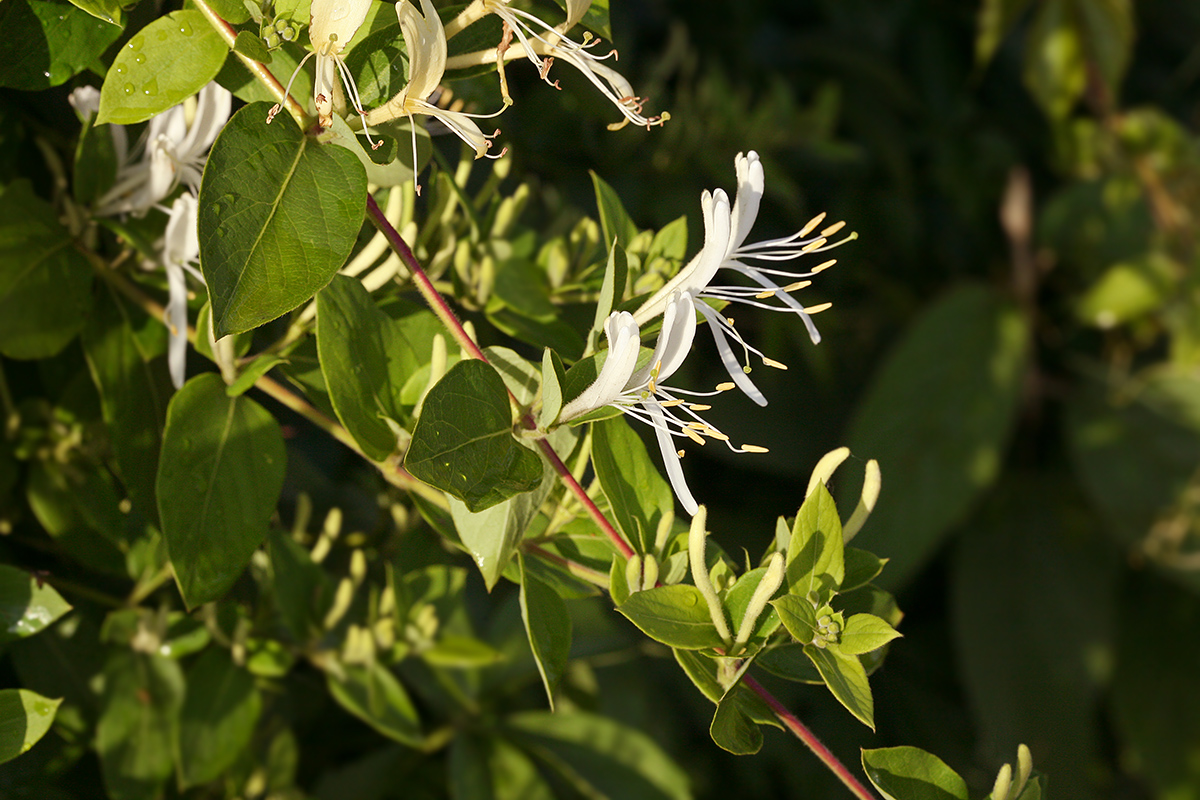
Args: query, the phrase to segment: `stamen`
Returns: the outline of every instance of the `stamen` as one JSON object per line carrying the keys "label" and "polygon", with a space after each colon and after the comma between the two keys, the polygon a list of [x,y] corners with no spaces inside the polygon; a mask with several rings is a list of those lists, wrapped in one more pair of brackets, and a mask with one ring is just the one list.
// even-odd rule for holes
{"label": "stamen", "polygon": [[769,452],[768,448],[749,444],[744,444],[740,446],[742,451],[750,453],[767,453]]}
{"label": "stamen", "polygon": [[812,315],[819,313],[832,307],[833,303],[831,301],[826,303],[820,304],[813,306],[804,308],[805,313]]}
{"label": "stamen", "polygon": [[820,236],[827,237],[831,236],[846,226],[844,221],[839,221],[821,231]]}
{"label": "stamen", "polygon": [[812,281],[808,280],[793,282],[781,290],[788,293],[802,289],[812,285]]}
{"label": "stamen", "polygon": [[786,365],[771,358],[763,357],[763,363],[767,366],[786,371],[788,369]]}
{"label": "stamen", "polygon": [[770,298],[774,296],[777,291],[773,289],[760,292],[754,295],[755,299],[766,299]]}
{"label": "stamen", "polygon": [[732,382],[725,382],[717,385],[715,388],[717,392],[723,392],[732,390],[736,388],[735,384]]}
{"label": "stamen", "polygon": [[826,212],[821,212],[813,218],[795,235],[797,238],[805,236],[822,223],[826,216]]}
{"label": "stamen", "polygon": [[[686,402],[682,399],[675,399],[660,403],[661,407],[666,408],[675,407],[683,404]],[[695,406],[688,406],[691,407]]]}
{"label": "stamen", "polygon": [[696,432],[688,428],[683,428],[682,431],[685,435],[693,441],[701,445],[705,444],[703,438]]}
{"label": "stamen", "polygon": [[685,450],[681,449],[677,451],[677,456],[682,459],[685,455]]}
{"label": "stamen", "polygon": [[823,271],[836,264],[836,259],[831,259],[811,269],[811,274],[816,274]]}
{"label": "stamen", "polygon": [[706,411],[711,409],[711,405],[701,404],[693,404],[695,403],[687,405],[692,411],[699,412]]}
{"label": "stamen", "polygon": [[824,238],[818,238],[801,248],[800,255],[803,255],[822,248],[826,245],[828,240]]}

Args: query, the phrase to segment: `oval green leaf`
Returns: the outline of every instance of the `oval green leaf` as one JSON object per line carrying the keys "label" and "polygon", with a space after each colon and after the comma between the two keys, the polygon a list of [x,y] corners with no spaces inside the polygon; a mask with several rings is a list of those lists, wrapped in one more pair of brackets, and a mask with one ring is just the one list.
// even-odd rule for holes
{"label": "oval green leaf", "polygon": [[566,670],[571,645],[572,625],[564,600],[554,589],[525,570],[524,560],[519,558],[521,565],[520,606],[523,620],[534,657],[546,691],[551,710],[554,710],[554,693]]}
{"label": "oval green leaf", "polygon": [[688,650],[711,648],[721,648],[725,646],[714,626],[705,600],[699,589],[688,584],[657,587],[632,594],[627,601],[618,607],[619,611],[651,638],[671,647]]}
{"label": "oval green leaf", "polygon": [[46,628],[72,608],[55,589],[39,579],[16,567],[0,564],[0,642],[30,636]]}
{"label": "oval green leaf", "polygon": [[805,646],[804,651],[816,667],[825,683],[833,694],[855,717],[874,730],[873,712],[873,699],[865,670],[857,656],[842,653],[834,644],[822,649],[810,644]]}
{"label": "oval green leaf", "polygon": [[250,330],[297,307],[326,285],[349,256],[361,227],[366,203],[366,176],[357,158],[345,148],[320,144],[306,136],[286,117],[267,125],[268,103],[255,103],[238,110],[217,139],[209,156],[200,193],[199,234],[202,267],[212,302],[214,331],[217,337]]}
{"label": "oval green leaf", "polygon": [[286,455],[281,433],[275,418],[248,397],[228,397],[223,381],[214,373],[194,377],[173,397],[169,406],[156,486],[158,506],[164,534],[180,591],[189,608],[220,598],[236,580],[252,554],[264,538],[283,483]]}
{"label": "oval green leaf", "polygon": [[121,48],[108,71],[102,88],[97,123],[133,124],[147,120],[194,95],[218,74],[229,49],[200,11],[180,10],[153,21]]}
{"label": "oval green leaf", "polygon": [[28,751],[50,728],[62,699],[46,698],[34,692],[23,689],[0,689],[0,763],[6,762]]}
{"label": "oval green leaf", "polygon": [[0,62],[0,85],[29,91],[43,90],[63,83],[92,64],[122,34],[122,28],[101,20],[63,0],[4,0],[0,5],[0,30],[4,30],[5,52]]}
{"label": "oval green leaf", "polygon": [[213,646],[202,655],[187,673],[187,689],[179,726],[179,771],[181,787],[186,788],[218,779],[237,759],[250,742],[262,705],[261,697],[249,672],[234,665],[227,650]]}
{"label": "oval green leaf", "polygon": [[516,442],[512,435],[513,421],[504,382],[493,367],[477,359],[457,363],[428,393],[405,460],[406,469],[417,478],[463,501],[469,511],[479,512],[519,493],[533,490],[542,480],[543,466],[538,454]]}
{"label": "oval green leaf", "polygon": [[392,673],[380,663],[374,662],[369,665],[342,665],[340,678],[331,672],[327,674],[327,684],[335,700],[349,712],[383,735],[410,746],[419,746],[422,738],[417,712],[403,687]]}
{"label": "oval green leaf", "polygon": [[864,770],[870,780],[887,800],[968,800],[967,786],[961,777],[937,757],[915,747],[902,746],[862,751],[862,762]]}

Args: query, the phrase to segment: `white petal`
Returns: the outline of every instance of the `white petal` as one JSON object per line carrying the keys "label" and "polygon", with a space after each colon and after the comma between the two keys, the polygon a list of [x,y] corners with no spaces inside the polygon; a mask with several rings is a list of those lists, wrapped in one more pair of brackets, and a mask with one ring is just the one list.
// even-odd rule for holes
{"label": "white petal", "polygon": [[655,379],[657,383],[662,383],[675,373],[690,352],[694,338],[696,326],[695,314],[692,295],[687,292],[676,292],[669,300],[664,313],[663,321],[654,354],[649,363],[633,376],[627,389],[642,388],[648,384],[653,370],[656,366],[660,369]]}
{"label": "white petal", "polygon": [[423,14],[419,12],[409,0],[400,0],[395,7],[409,58],[409,83],[403,91],[404,98],[424,100],[438,88],[445,70],[447,47],[443,26],[435,8],[429,0],[420,0]]}
{"label": "white petal", "polygon": [[653,425],[669,481],[676,496],[689,515],[696,514],[699,506],[688,488],[673,438],[670,433],[661,408],[658,403],[652,400],[647,400],[641,404],[653,420]]}
{"label": "white petal", "polygon": [[[311,4],[310,28],[309,32],[312,49],[319,54],[335,54],[345,48],[363,23],[371,5],[371,0],[314,0]],[[336,36],[336,40],[331,40],[331,36]]]}
{"label": "white petal", "polygon": [[756,219],[765,187],[763,168],[756,152],[752,151],[745,155],[739,154],[735,160],[737,179],[737,193],[733,207],[729,247],[726,255],[730,254],[744,242]]}
{"label": "white petal", "polygon": [[184,192],[172,205],[164,235],[164,261],[179,265],[195,261],[199,256],[198,235],[198,202],[196,197]]}
{"label": "white petal", "polygon": [[191,161],[205,154],[230,116],[232,96],[229,91],[215,82],[210,82],[200,92],[197,97],[197,105],[192,124],[181,147],[181,160]]}
{"label": "white petal", "polygon": [[169,291],[169,301],[165,310],[165,314],[169,332],[168,365],[171,378],[176,390],[183,385],[185,374],[187,338],[187,292],[185,275],[182,267],[169,261],[165,265]]}
{"label": "white petal", "polygon": [[615,402],[625,390],[637,362],[640,349],[640,339],[638,327],[628,312],[613,312],[605,322],[605,331],[609,347],[606,359],[595,381],[578,396],[563,407],[559,419],[564,422]]}

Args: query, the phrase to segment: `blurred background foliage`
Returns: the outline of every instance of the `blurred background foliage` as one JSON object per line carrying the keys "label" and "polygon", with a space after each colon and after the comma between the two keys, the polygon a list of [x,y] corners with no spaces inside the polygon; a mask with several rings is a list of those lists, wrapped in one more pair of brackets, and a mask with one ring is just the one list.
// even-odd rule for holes
{"label": "blurred background foliage", "polygon": [[[915,745],[937,754],[984,791],[997,767],[1024,741],[1057,798],[1200,798],[1200,331],[1200,275],[1195,227],[1200,207],[1200,4],[1175,0],[792,0],[627,0],[612,4],[621,71],[672,120],[662,129],[606,131],[613,111],[567,74],[560,93],[548,89],[527,68],[509,70],[516,107],[501,120],[517,177],[534,182],[523,224],[565,232],[579,215],[595,216],[590,168],[615,188],[638,227],[657,229],[686,214],[692,253],[699,247],[701,189],[733,186],[733,154],[755,148],[765,161],[768,193],[756,234],[787,235],[822,210],[860,234],[805,294],[805,303],[834,302],[818,319],[825,341],[813,348],[794,319],[759,314],[738,324],[789,371],[754,376],[772,403],[760,412],[732,395],[711,420],[737,440],[765,441],[773,452],[752,459],[709,448],[685,459],[693,489],[710,504],[710,526],[727,553],[760,552],[778,515],[794,513],[816,458],[841,443],[881,464],[885,492],[857,545],[893,559],[881,578],[906,612],[900,640],[875,678],[878,734],[862,729],[824,690],[771,683],[779,697],[851,764],[860,746]],[[577,642],[566,702],[614,717],[647,733],[685,768],[698,796],[842,798],[846,791],[791,739],[771,734],[759,756],[738,759],[717,749],[706,734],[711,709],[671,664],[598,602],[572,603]],[[300,774],[318,797],[385,798],[448,764],[388,744],[350,718],[332,727],[320,679],[302,674],[272,706],[286,709],[300,744],[280,734],[263,758]],[[349,530],[380,526],[373,470],[300,427],[288,483],[316,486],[316,511],[344,507]],[[6,181],[32,161],[23,123],[66,124],[65,86],[57,108],[14,95],[0,160]],[[68,739],[0,767],[0,795],[43,791],[29,777],[77,757],[87,743]],[[495,639],[520,627],[515,591],[495,611],[473,573],[465,589],[475,624]],[[414,517],[396,522],[408,567],[446,560]],[[527,664],[489,714],[545,705],[535,674]],[[720,365],[690,360],[682,385],[719,382]],[[42,368],[36,379],[49,386],[78,366],[78,353]],[[72,796],[85,798],[94,767],[75,769]],[[62,654],[100,675],[100,652]],[[33,373],[20,365],[8,373],[13,384]],[[839,498],[859,491],[843,476]],[[5,492],[16,478],[0,471]]]}

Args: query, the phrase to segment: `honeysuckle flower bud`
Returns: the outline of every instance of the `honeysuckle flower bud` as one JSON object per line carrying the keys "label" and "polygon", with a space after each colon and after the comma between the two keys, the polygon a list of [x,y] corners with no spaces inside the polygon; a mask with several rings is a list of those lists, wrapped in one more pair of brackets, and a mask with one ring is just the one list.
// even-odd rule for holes
{"label": "honeysuckle flower bud", "polygon": [[705,506],[698,506],[694,511],[689,533],[688,546],[689,564],[694,584],[704,597],[709,608],[710,616],[720,638],[727,643],[731,641],[731,635],[723,605],[712,583],[707,566],[706,553],[706,540],[707,536],[706,523],[707,514]]}
{"label": "honeysuckle flower bud", "polygon": [[[426,99],[438,89],[446,68],[447,44],[443,25],[431,0],[420,0],[422,6],[420,13],[409,0],[401,0],[396,5],[396,11],[409,58],[409,83],[386,104],[369,112],[365,117],[365,124],[375,124],[406,116],[415,126],[414,115],[424,115],[437,119],[471,148],[477,158],[487,155],[493,139],[499,132],[484,135],[472,118],[492,117],[500,114],[476,115],[442,109]],[[414,129],[412,138],[413,164],[416,165],[416,134]]]}
{"label": "honeysuckle flower bud", "polygon": [[[775,262],[790,261],[812,253],[824,252],[856,237],[854,232],[836,242],[829,239],[845,226],[841,221],[816,230],[823,224],[825,215],[819,214],[794,235],[750,244],[744,243],[757,216],[764,190],[763,168],[756,152],[737,155],[735,163],[738,182],[736,198],[731,208],[725,191],[704,192],[701,198],[706,238],[701,251],[673,278],[633,313],[635,321],[644,324],[662,312],[675,292],[686,291],[693,294],[697,311],[704,316],[714,337],[722,362],[735,384],[757,404],[766,405],[767,401],[747,375],[750,366],[739,361],[728,341],[732,339],[741,347],[745,356],[753,352],[768,366],[785,369],[784,365],[765,356],[745,341],[729,319],[704,302],[705,298],[794,313],[802,319],[814,344],[819,343],[821,337],[810,316],[831,307],[829,303],[806,307],[791,296],[791,292],[807,287],[810,278],[834,264],[835,260],[828,260],[804,272],[762,266],[754,262]],[[721,269],[734,271],[750,279],[756,286],[711,284]],[[790,282],[780,287],[774,277],[786,277]]]}
{"label": "honeysuckle flower bud", "polygon": [[[620,110],[625,119],[608,127],[617,129],[631,122],[647,128],[662,124],[670,118],[668,114],[649,118],[641,113],[646,99],[634,95],[631,85],[621,74],[604,62],[618,57],[615,49],[600,56],[593,52],[601,41],[586,32],[579,43],[565,36],[584,16],[591,4],[591,0],[567,0],[567,20],[554,27],[532,13],[512,6],[508,0],[475,0],[455,21],[455,31],[486,14],[494,14],[503,20],[505,39],[494,49],[463,55],[450,60],[449,65],[454,68],[462,68],[495,61],[501,80],[501,88],[507,105],[512,102],[508,94],[504,68],[505,61],[524,56],[534,65],[542,79],[549,85],[560,88],[558,81],[550,79],[549,72],[556,59],[561,59],[576,68]],[[510,43],[513,36],[518,40],[516,44]]]}
{"label": "honeysuckle flower bud", "polygon": [[[134,163],[123,160],[114,185],[96,204],[96,214],[103,216],[130,214],[140,216],[163,200],[182,183],[194,192],[198,190],[208,150],[230,115],[232,95],[215,82],[204,87],[198,95],[153,117],[147,126],[142,159]],[[114,136],[114,144],[124,143],[123,130],[120,138]]]}
{"label": "honeysuckle flower bud", "polygon": [[734,387],[726,383],[711,392],[693,392],[666,386],[662,383],[675,373],[691,350],[696,328],[694,298],[686,291],[672,296],[666,307],[662,325],[653,355],[642,367],[638,368],[640,349],[639,327],[629,312],[613,312],[604,323],[609,347],[608,355],[595,381],[576,398],[564,406],[559,416],[559,422],[566,422],[608,405],[654,428],[668,478],[674,492],[689,514],[694,514],[698,505],[687,485],[680,462],[682,452],[676,449],[674,438],[687,438],[699,444],[710,438],[724,442],[734,452],[766,452],[765,448],[749,445],[734,447],[726,435],[703,420],[698,414],[709,406],[684,400],[680,395],[709,396]]}
{"label": "honeysuckle flower bud", "polygon": [[198,202],[196,196],[186,192],[175,200],[170,210],[163,242],[163,262],[168,283],[169,300],[165,310],[165,319],[169,333],[168,362],[170,376],[175,387],[180,388],[184,383],[188,325],[187,310],[187,289],[185,271],[204,284],[204,277],[194,266],[199,259],[198,228]]}
{"label": "honeysuckle flower bud", "polygon": [[[316,56],[314,87],[314,102],[320,127],[331,128],[335,104],[341,105],[340,86],[344,85],[354,111],[360,115],[366,128],[365,114],[356,85],[345,64],[341,54],[363,23],[371,5],[371,0],[314,0],[311,4],[309,33],[311,50],[298,64],[285,89],[285,95],[289,93],[291,85],[300,70],[310,57]],[[269,123],[282,108],[277,103],[268,114]],[[373,148],[379,147],[382,142],[371,142]]]}

